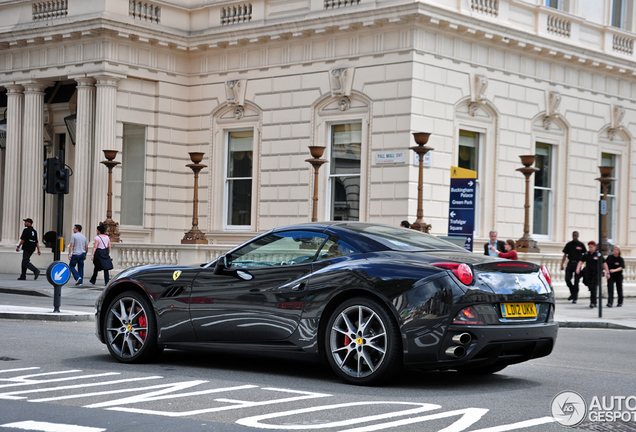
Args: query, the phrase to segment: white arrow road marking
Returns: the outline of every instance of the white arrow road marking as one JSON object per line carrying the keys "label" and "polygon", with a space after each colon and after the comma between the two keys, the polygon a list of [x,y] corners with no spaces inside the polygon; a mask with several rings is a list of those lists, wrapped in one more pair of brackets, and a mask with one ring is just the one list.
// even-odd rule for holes
{"label": "white arrow road marking", "polygon": [[63,274],[68,270],[66,266],[59,271],[60,272],[55,273],[54,278],[55,281],[60,280]]}
{"label": "white arrow road marking", "polygon": [[22,371],[39,369],[39,367],[29,367],[27,368],[22,368],[12,369],[0,370],[0,373],[15,372]]}
{"label": "white arrow road marking", "polygon": [[[61,386],[49,388],[15,391],[4,393],[0,393],[0,399],[18,400],[27,398],[27,396],[16,396],[18,395],[57,391],[109,385],[119,384],[152,379],[161,379],[164,377],[158,376],[149,376],[151,377],[133,378],[129,378],[118,380],[75,385]],[[43,402],[53,400],[58,400],[83,397],[93,395],[89,393],[90,394],[81,394],[51,398],[41,399],[31,399],[30,402]],[[97,395],[104,394],[113,392],[102,392],[100,393],[94,393]],[[117,390],[120,391],[130,391],[127,389],[125,390]]]}
{"label": "white arrow road marking", "polygon": [[507,425],[493,427],[487,428],[471,431],[472,432],[500,432],[513,431],[521,428],[525,428],[539,425],[549,423],[555,422],[555,419],[552,417],[544,417],[535,419],[523,421]]}
{"label": "white arrow road marking", "polygon": [[[144,414],[159,415],[170,417],[181,417],[246,408],[297,401],[308,399],[324,397],[330,397],[333,395],[327,394],[272,388],[263,388],[263,390],[278,391],[301,395],[302,396],[261,401],[257,402],[247,401],[230,401],[235,405],[181,412],[163,411],[119,407],[107,408],[111,410]],[[149,398],[144,395],[139,396],[139,400],[126,399],[126,403],[131,403],[164,399],[171,399],[177,397],[184,397],[224,391],[239,390],[243,388],[256,388],[259,386],[246,386],[221,389],[214,389],[190,393]],[[229,399],[215,399],[215,402],[224,402],[228,403]],[[95,407],[95,405],[104,405],[102,404],[94,404],[86,407]],[[110,405],[116,405],[113,403],[106,403]]]}
{"label": "white arrow road marking", "polygon": [[106,429],[73,425],[31,421],[23,421],[21,422],[11,423],[0,425],[0,427],[3,427],[19,429],[31,431],[56,432],[101,432],[106,431]]}
{"label": "white arrow road marking", "polygon": [[[239,419],[236,423],[245,426],[268,429],[287,430],[320,429],[345,426],[366,422],[401,416],[410,415],[441,408],[440,405],[421,403],[379,401],[381,402],[355,402],[313,407],[277,413],[272,413]],[[332,422],[316,424],[267,424],[259,422],[262,420],[320,411],[367,405],[400,405],[417,406],[414,408],[400,411],[343,420]]]}

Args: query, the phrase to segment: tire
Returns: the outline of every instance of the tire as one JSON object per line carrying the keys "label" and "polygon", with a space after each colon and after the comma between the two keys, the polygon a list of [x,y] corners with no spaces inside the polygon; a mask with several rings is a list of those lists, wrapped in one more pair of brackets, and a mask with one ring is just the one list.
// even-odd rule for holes
{"label": "tire", "polygon": [[386,307],[371,299],[362,297],[357,297],[346,301],[335,309],[329,319],[323,335],[325,353],[329,364],[333,370],[340,378],[349,383],[359,385],[376,385],[386,381],[401,367],[402,359],[400,333],[397,325]]}
{"label": "tire", "polygon": [[504,369],[509,365],[499,365],[495,364],[495,365],[473,368],[465,369],[457,369],[457,371],[463,374],[470,375],[487,375],[495,373]]}
{"label": "tire", "polygon": [[162,350],[157,345],[157,328],[155,315],[151,305],[144,295],[136,291],[125,291],[117,296],[108,306],[104,320],[104,337],[109,351],[116,360],[123,363],[140,363],[149,361],[159,355]]}

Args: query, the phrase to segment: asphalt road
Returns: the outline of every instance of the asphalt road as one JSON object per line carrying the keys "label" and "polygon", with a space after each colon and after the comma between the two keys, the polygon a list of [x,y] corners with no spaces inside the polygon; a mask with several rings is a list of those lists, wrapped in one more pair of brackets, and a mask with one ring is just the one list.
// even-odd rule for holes
{"label": "asphalt road", "polygon": [[[389,385],[377,388],[358,387],[340,383],[326,366],[303,362],[166,350],[156,363],[143,365],[126,365],[115,362],[94,335],[94,322],[56,322],[0,320],[0,430],[51,430],[37,423],[20,423],[30,421],[62,425],[58,430],[83,432],[104,431],[223,431],[268,430],[365,431],[380,430],[421,431],[467,431],[496,432],[508,430],[546,431],[565,431],[564,427],[552,422],[550,406],[553,398],[563,390],[575,390],[589,403],[593,398],[636,395],[636,357],[634,353],[636,330],[561,329],[556,349],[551,356],[511,367],[491,376],[473,377],[451,372],[409,372]],[[636,423],[591,423],[587,421],[575,430],[636,431]]]}

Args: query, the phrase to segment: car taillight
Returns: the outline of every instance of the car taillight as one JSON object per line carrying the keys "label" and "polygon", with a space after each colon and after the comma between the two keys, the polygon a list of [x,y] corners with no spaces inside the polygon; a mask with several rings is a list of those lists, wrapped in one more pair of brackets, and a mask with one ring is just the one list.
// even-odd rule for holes
{"label": "car taillight", "polygon": [[474,307],[470,306],[463,309],[457,314],[453,320],[452,324],[477,325],[483,325],[484,323],[479,314]]}
{"label": "car taillight", "polygon": [[551,285],[551,278],[549,273],[546,267],[544,266],[542,266],[541,269],[542,273],[546,280],[549,285]]}
{"label": "car taillight", "polygon": [[463,263],[462,264],[456,263],[443,263],[435,263],[432,265],[439,267],[452,271],[455,275],[462,283],[466,285],[470,285],[473,281],[473,275],[472,270],[467,264]]}

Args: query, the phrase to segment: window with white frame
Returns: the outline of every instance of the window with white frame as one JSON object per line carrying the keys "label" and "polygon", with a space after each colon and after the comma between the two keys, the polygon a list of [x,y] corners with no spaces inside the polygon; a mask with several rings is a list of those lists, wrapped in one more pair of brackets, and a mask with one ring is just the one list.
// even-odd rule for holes
{"label": "window with white frame", "polygon": [[570,0],[545,0],[545,6],[547,6],[556,9],[565,11],[569,11]]}
{"label": "window with white frame", "polygon": [[143,226],[144,208],[145,170],[145,160],[146,152],[145,148],[146,132],[146,127],[141,125],[123,124],[123,131],[122,174],[121,198],[121,225]]}
{"label": "window with white frame", "polygon": [[357,221],[360,217],[360,195],[362,139],[362,122],[343,123],[345,124],[331,124],[330,129],[330,156],[329,171],[330,219],[336,221]]}
{"label": "window with white frame", "polygon": [[[617,184],[616,186],[616,180],[608,184],[607,193],[607,213],[606,217],[607,237],[608,241],[612,242],[616,237],[617,233],[616,220],[616,196]],[[618,179],[617,166],[618,166],[617,162],[618,156],[610,153],[602,153],[601,166],[610,166],[614,167],[611,177]],[[603,190],[601,185],[600,192],[600,196],[603,197]]]}
{"label": "window with white frame", "polygon": [[251,226],[252,194],[253,162],[253,142],[254,134],[253,130],[244,130],[240,131],[231,131],[227,132],[227,145],[225,178],[226,212],[226,227],[246,228]]}
{"label": "window with white frame", "polygon": [[552,145],[543,143],[536,143],[536,149],[535,168],[539,169],[534,175],[533,231],[533,234],[548,237],[551,235],[551,223],[552,217],[551,210],[553,207],[553,172],[553,166]]}
{"label": "window with white frame", "polygon": [[459,133],[458,159],[457,164],[458,167],[478,172],[477,175],[475,190],[475,206],[474,235],[478,235],[479,219],[481,198],[480,191],[480,185],[481,185],[479,172],[480,162],[480,151],[482,135],[481,133],[464,130],[460,130]]}
{"label": "window with white frame", "polygon": [[618,28],[630,30],[628,29],[631,27],[629,18],[633,10],[633,0],[611,0],[611,26]]}

